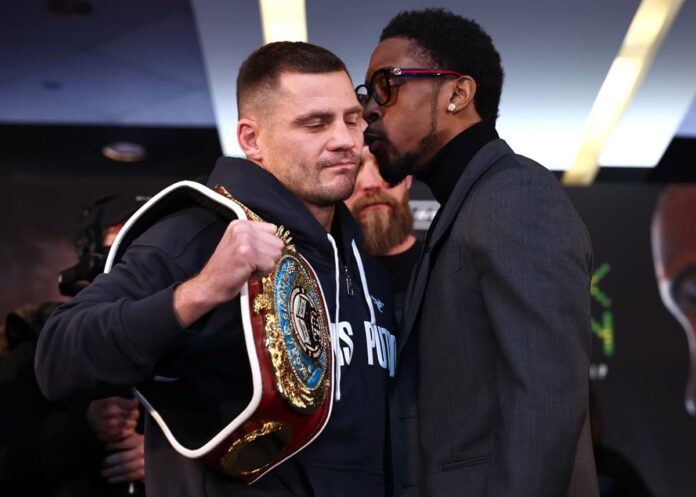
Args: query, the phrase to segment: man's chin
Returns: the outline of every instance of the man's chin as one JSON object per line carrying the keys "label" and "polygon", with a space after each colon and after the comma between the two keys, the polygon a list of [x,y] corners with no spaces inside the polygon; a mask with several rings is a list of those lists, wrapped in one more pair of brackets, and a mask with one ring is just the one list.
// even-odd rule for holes
{"label": "man's chin", "polygon": [[410,173],[407,169],[407,165],[399,162],[395,163],[390,163],[379,160],[379,169],[381,177],[392,187],[403,181]]}
{"label": "man's chin", "polygon": [[382,147],[383,143],[383,141],[379,139],[375,139],[375,140],[365,142],[368,146],[369,151],[370,151],[373,155],[378,156],[380,152],[379,152]]}
{"label": "man's chin", "polygon": [[338,182],[333,185],[332,192],[330,195],[333,204],[334,203],[341,202],[347,200],[352,194],[354,190],[355,184],[354,179],[344,178],[343,177],[344,181]]}
{"label": "man's chin", "polygon": [[[370,150],[376,158],[379,166],[380,174],[392,187],[404,180],[410,174],[411,160],[405,160],[405,157],[398,154],[391,144],[385,140],[378,140],[370,144]],[[374,148],[372,147],[377,144]]]}

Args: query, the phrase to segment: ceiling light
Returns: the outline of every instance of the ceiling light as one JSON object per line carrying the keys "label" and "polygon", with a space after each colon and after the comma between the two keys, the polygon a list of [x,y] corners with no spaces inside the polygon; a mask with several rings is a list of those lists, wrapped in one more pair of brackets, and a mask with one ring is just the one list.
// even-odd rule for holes
{"label": "ceiling light", "polygon": [[103,155],[112,160],[120,162],[136,162],[144,160],[146,156],[146,150],[144,146],[140,144],[129,142],[117,142],[106,145],[102,149]]}
{"label": "ceiling light", "polygon": [[279,41],[307,41],[307,30],[305,0],[259,0],[261,13],[264,42],[269,43]]}
{"label": "ceiling light", "polygon": [[614,130],[640,85],[652,62],[658,49],[683,3],[683,0],[642,0],[626,34],[619,52],[612,65],[596,98],[587,121],[582,141],[574,165],[564,173],[563,182],[568,185],[587,185],[592,183],[599,170],[599,158]]}

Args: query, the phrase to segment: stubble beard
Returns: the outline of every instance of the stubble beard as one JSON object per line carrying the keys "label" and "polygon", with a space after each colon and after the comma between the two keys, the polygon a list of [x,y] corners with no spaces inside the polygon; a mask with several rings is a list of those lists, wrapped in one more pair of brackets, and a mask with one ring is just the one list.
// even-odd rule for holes
{"label": "stubble beard", "polygon": [[[349,198],[354,189],[359,164],[361,159],[358,154],[347,152],[341,156],[323,159],[321,159],[313,166],[318,173],[316,180],[316,187],[313,191],[306,194],[308,201],[319,207],[328,207],[336,204]],[[354,172],[348,173],[348,172],[338,175],[332,179],[331,184],[323,184],[319,178],[322,170],[327,167],[340,162],[345,162],[346,160],[355,164]],[[308,166],[305,170],[310,170]]]}
{"label": "stubble beard", "polygon": [[431,102],[430,115],[430,127],[427,133],[419,140],[418,144],[413,152],[401,153],[395,148],[387,135],[384,140],[386,146],[380,148],[374,153],[378,161],[380,174],[387,183],[393,187],[405,179],[410,174],[416,174],[416,164],[423,162],[423,156],[435,147],[437,135],[437,102],[436,93]]}

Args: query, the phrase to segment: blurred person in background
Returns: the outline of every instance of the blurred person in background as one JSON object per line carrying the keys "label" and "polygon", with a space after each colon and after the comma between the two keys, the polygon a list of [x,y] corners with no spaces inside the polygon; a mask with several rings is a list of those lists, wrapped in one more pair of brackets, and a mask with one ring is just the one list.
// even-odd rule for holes
{"label": "blurred person in background", "polygon": [[359,170],[353,194],[345,202],[353,215],[360,224],[364,239],[363,248],[384,265],[394,292],[394,302],[397,319],[402,317],[405,296],[412,272],[416,264],[423,244],[413,233],[413,218],[409,205],[409,193],[412,183],[412,177],[408,176],[396,185],[391,186],[381,177],[376,158],[365,145],[363,149],[363,161]]}
{"label": "blurred person in background", "polygon": [[[143,435],[136,431],[140,415],[137,400],[120,397],[112,397],[86,402],[50,402],[41,395],[34,373],[34,352],[41,328],[58,302],[25,305],[7,316],[4,329],[6,348],[0,354],[0,482],[2,496],[58,496],[62,497],[135,495],[143,490],[140,483],[144,477]],[[147,198],[110,194],[95,201],[82,212],[76,244],[77,264],[61,272],[58,286],[63,295],[73,296],[88,285],[103,269],[109,247],[124,222]]]}
{"label": "blurred person in background", "polygon": [[[353,193],[346,203],[354,217],[359,221],[363,233],[365,250],[382,263],[386,270],[394,293],[394,310],[397,320],[401,321],[404,311],[405,299],[413,270],[421,253],[423,244],[413,233],[413,217],[409,205],[409,193],[413,179],[410,175],[393,186],[389,185],[380,174],[376,158],[366,145],[363,149],[362,161]],[[410,453],[406,464],[401,464],[398,469],[400,486],[413,491],[417,486],[417,480],[419,460],[419,449],[416,428],[412,425],[416,422],[415,405],[412,399],[403,397],[394,400],[391,409],[398,415],[400,422],[412,426],[408,429],[404,430],[398,440],[392,441],[392,445],[396,450]],[[408,384],[415,390],[417,377],[414,370],[403,370],[400,374],[400,384]],[[396,489],[397,495],[401,495],[401,489]]]}

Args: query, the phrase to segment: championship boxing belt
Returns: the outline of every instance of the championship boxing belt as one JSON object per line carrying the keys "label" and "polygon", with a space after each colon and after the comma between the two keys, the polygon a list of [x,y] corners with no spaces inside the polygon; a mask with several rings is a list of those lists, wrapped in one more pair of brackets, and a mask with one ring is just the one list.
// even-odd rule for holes
{"label": "championship boxing belt", "polygon": [[[215,418],[215,423],[202,416],[198,419],[192,415],[178,378],[155,377],[152,382],[135,388],[134,392],[157,423],[174,449],[185,457],[200,459],[230,477],[251,483],[311,443],[321,432],[329,420],[333,401],[333,355],[327,308],[319,280],[311,266],[293,246],[290,233],[281,226],[276,233],[284,244],[281,257],[271,272],[260,280],[251,279],[242,287],[239,297],[243,327],[243,344],[248,358],[252,388],[250,400],[226,419]],[[120,259],[130,243],[158,220],[173,212],[194,206],[204,206],[226,220],[236,219],[262,221],[259,217],[235,199],[221,186],[214,191],[195,182],[181,181],[166,188],[141,207],[127,222],[116,238],[108,256],[105,273]]]}

